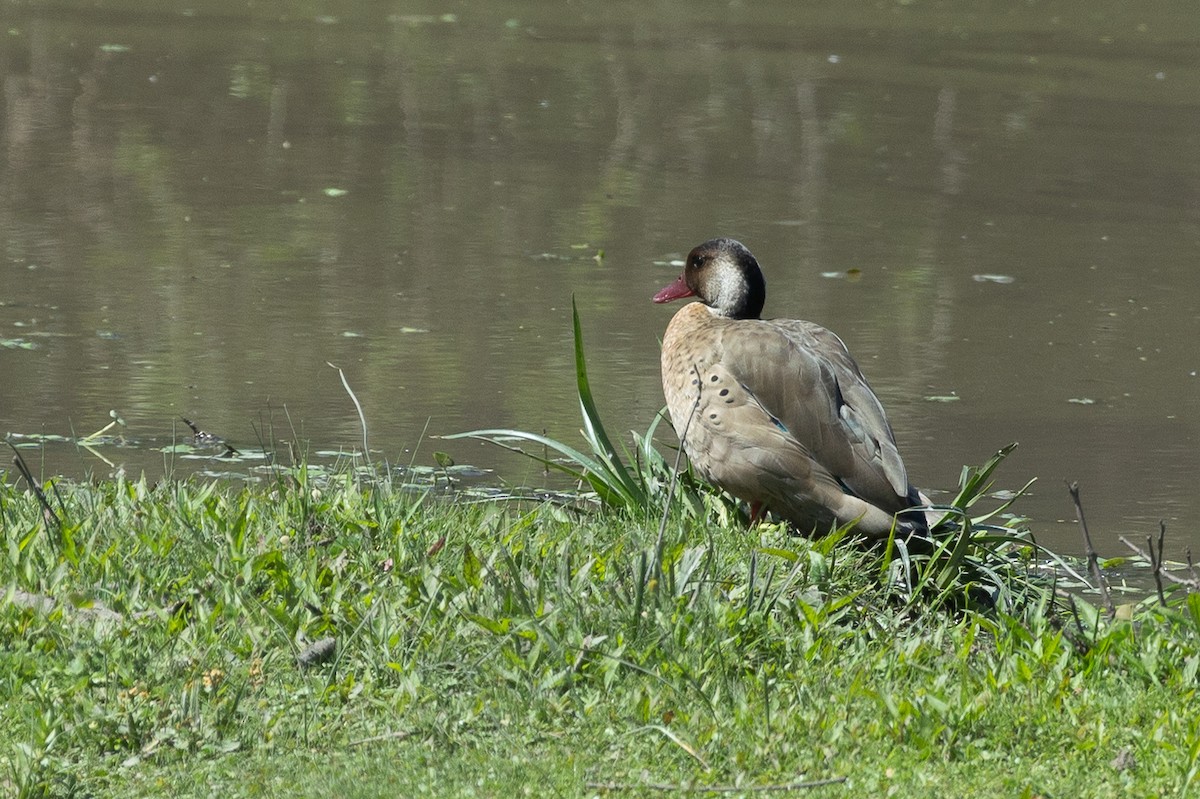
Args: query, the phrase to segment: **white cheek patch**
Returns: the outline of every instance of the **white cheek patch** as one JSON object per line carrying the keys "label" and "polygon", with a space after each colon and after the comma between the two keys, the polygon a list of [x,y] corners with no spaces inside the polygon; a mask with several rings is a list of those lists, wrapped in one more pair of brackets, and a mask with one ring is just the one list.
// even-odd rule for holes
{"label": "white cheek patch", "polygon": [[[739,307],[744,303],[747,290],[746,282],[737,268],[722,268],[716,271],[713,287],[712,307],[721,315],[728,315],[732,309]],[[722,262],[721,266],[729,266],[726,262]]]}

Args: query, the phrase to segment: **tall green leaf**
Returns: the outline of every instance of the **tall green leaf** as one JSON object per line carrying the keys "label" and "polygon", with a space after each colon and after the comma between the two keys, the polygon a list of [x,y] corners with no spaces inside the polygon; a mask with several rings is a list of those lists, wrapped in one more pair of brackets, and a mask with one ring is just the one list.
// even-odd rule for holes
{"label": "tall green leaf", "polygon": [[574,297],[572,297],[572,313],[577,390],[584,424],[584,434],[596,455],[603,461],[607,474],[623,487],[622,493],[633,498],[633,506],[643,509],[646,505],[646,496],[641,486],[633,477],[617,453],[605,430],[595,403],[588,378],[580,318]]}

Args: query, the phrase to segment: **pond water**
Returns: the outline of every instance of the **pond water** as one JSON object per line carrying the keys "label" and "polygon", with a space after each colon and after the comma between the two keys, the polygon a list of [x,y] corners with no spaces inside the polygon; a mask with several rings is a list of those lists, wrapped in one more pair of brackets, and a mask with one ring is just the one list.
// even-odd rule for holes
{"label": "pond water", "polygon": [[[269,436],[306,440],[314,450],[360,446],[359,418],[331,363],[341,367],[367,415],[371,448],[390,460],[430,462],[435,448],[517,484],[543,481],[536,467],[479,443],[426,440],[425,436],[502,425],[579,441],[569,333],[572,295],[579,305],[597,400],[613,430],[646,429],[661,405],[657,342],[676,306],[652,306],[650,296],[679,272],[670,262],[710,236],[736,236],[757,254],[769,281],[766,315],[811,318],[842,334],[887,407],[911,475],[921,487],[952,489],[963,464],[978,464],[1011,440],[1021,444],[997,477],[1005,488],[1040,479],[1019,506],[1043,541],[1070,552],[1081,548],[1064,480],[1078,480],[1099,549],[1120,555],[1119,534],[1141,539],[1167,520],[1169,557],[1199,543],[1200,397],[1200,67],[1195,9],[1190,2],[750,3],[603,3],[200,2],[184,8],[135,0],[5,3],[0,43],[0,433],[81,435],[102,427],[116,409],[137,446],[103,449],[114,465],[155,477],[171,465],[158,449],[182,434],[181,415],[243,446]],[[83,450],[51,447],[25,456],[43,474],[106,475],[114,468]]]}

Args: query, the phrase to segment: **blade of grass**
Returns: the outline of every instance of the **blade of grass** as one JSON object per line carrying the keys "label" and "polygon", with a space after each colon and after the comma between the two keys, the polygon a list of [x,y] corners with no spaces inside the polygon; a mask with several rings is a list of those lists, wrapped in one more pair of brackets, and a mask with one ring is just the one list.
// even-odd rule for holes
{"label": "blade of grass", "polygon": [[609,474],[619,482],[624,489],[623,493],[633,498],[635,506],[645,508],[646,498],[643,490],[631,476],[627,468],[618,455],[603,426],[591,389],[587,372],[580,318],[574,297],[572,297],[572,315],[577,389],[585,428],[584,432],[595,453],[604,460],[608,467]]}

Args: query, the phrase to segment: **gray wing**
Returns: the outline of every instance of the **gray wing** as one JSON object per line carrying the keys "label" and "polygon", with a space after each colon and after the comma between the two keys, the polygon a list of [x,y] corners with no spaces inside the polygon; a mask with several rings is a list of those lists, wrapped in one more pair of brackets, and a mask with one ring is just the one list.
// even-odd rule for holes
{"label": "gray wing", "polygon": [[778,419],[796,441],[810,452],[814,460],[850,491],[877,506],[894,512],[910,505],[908,477],[883,408],[841,339],[826,328],[803,320],[774,320],[738,329],[738,345],[742,356],[729,362],[736,378],[747,386],[768,413]]}

